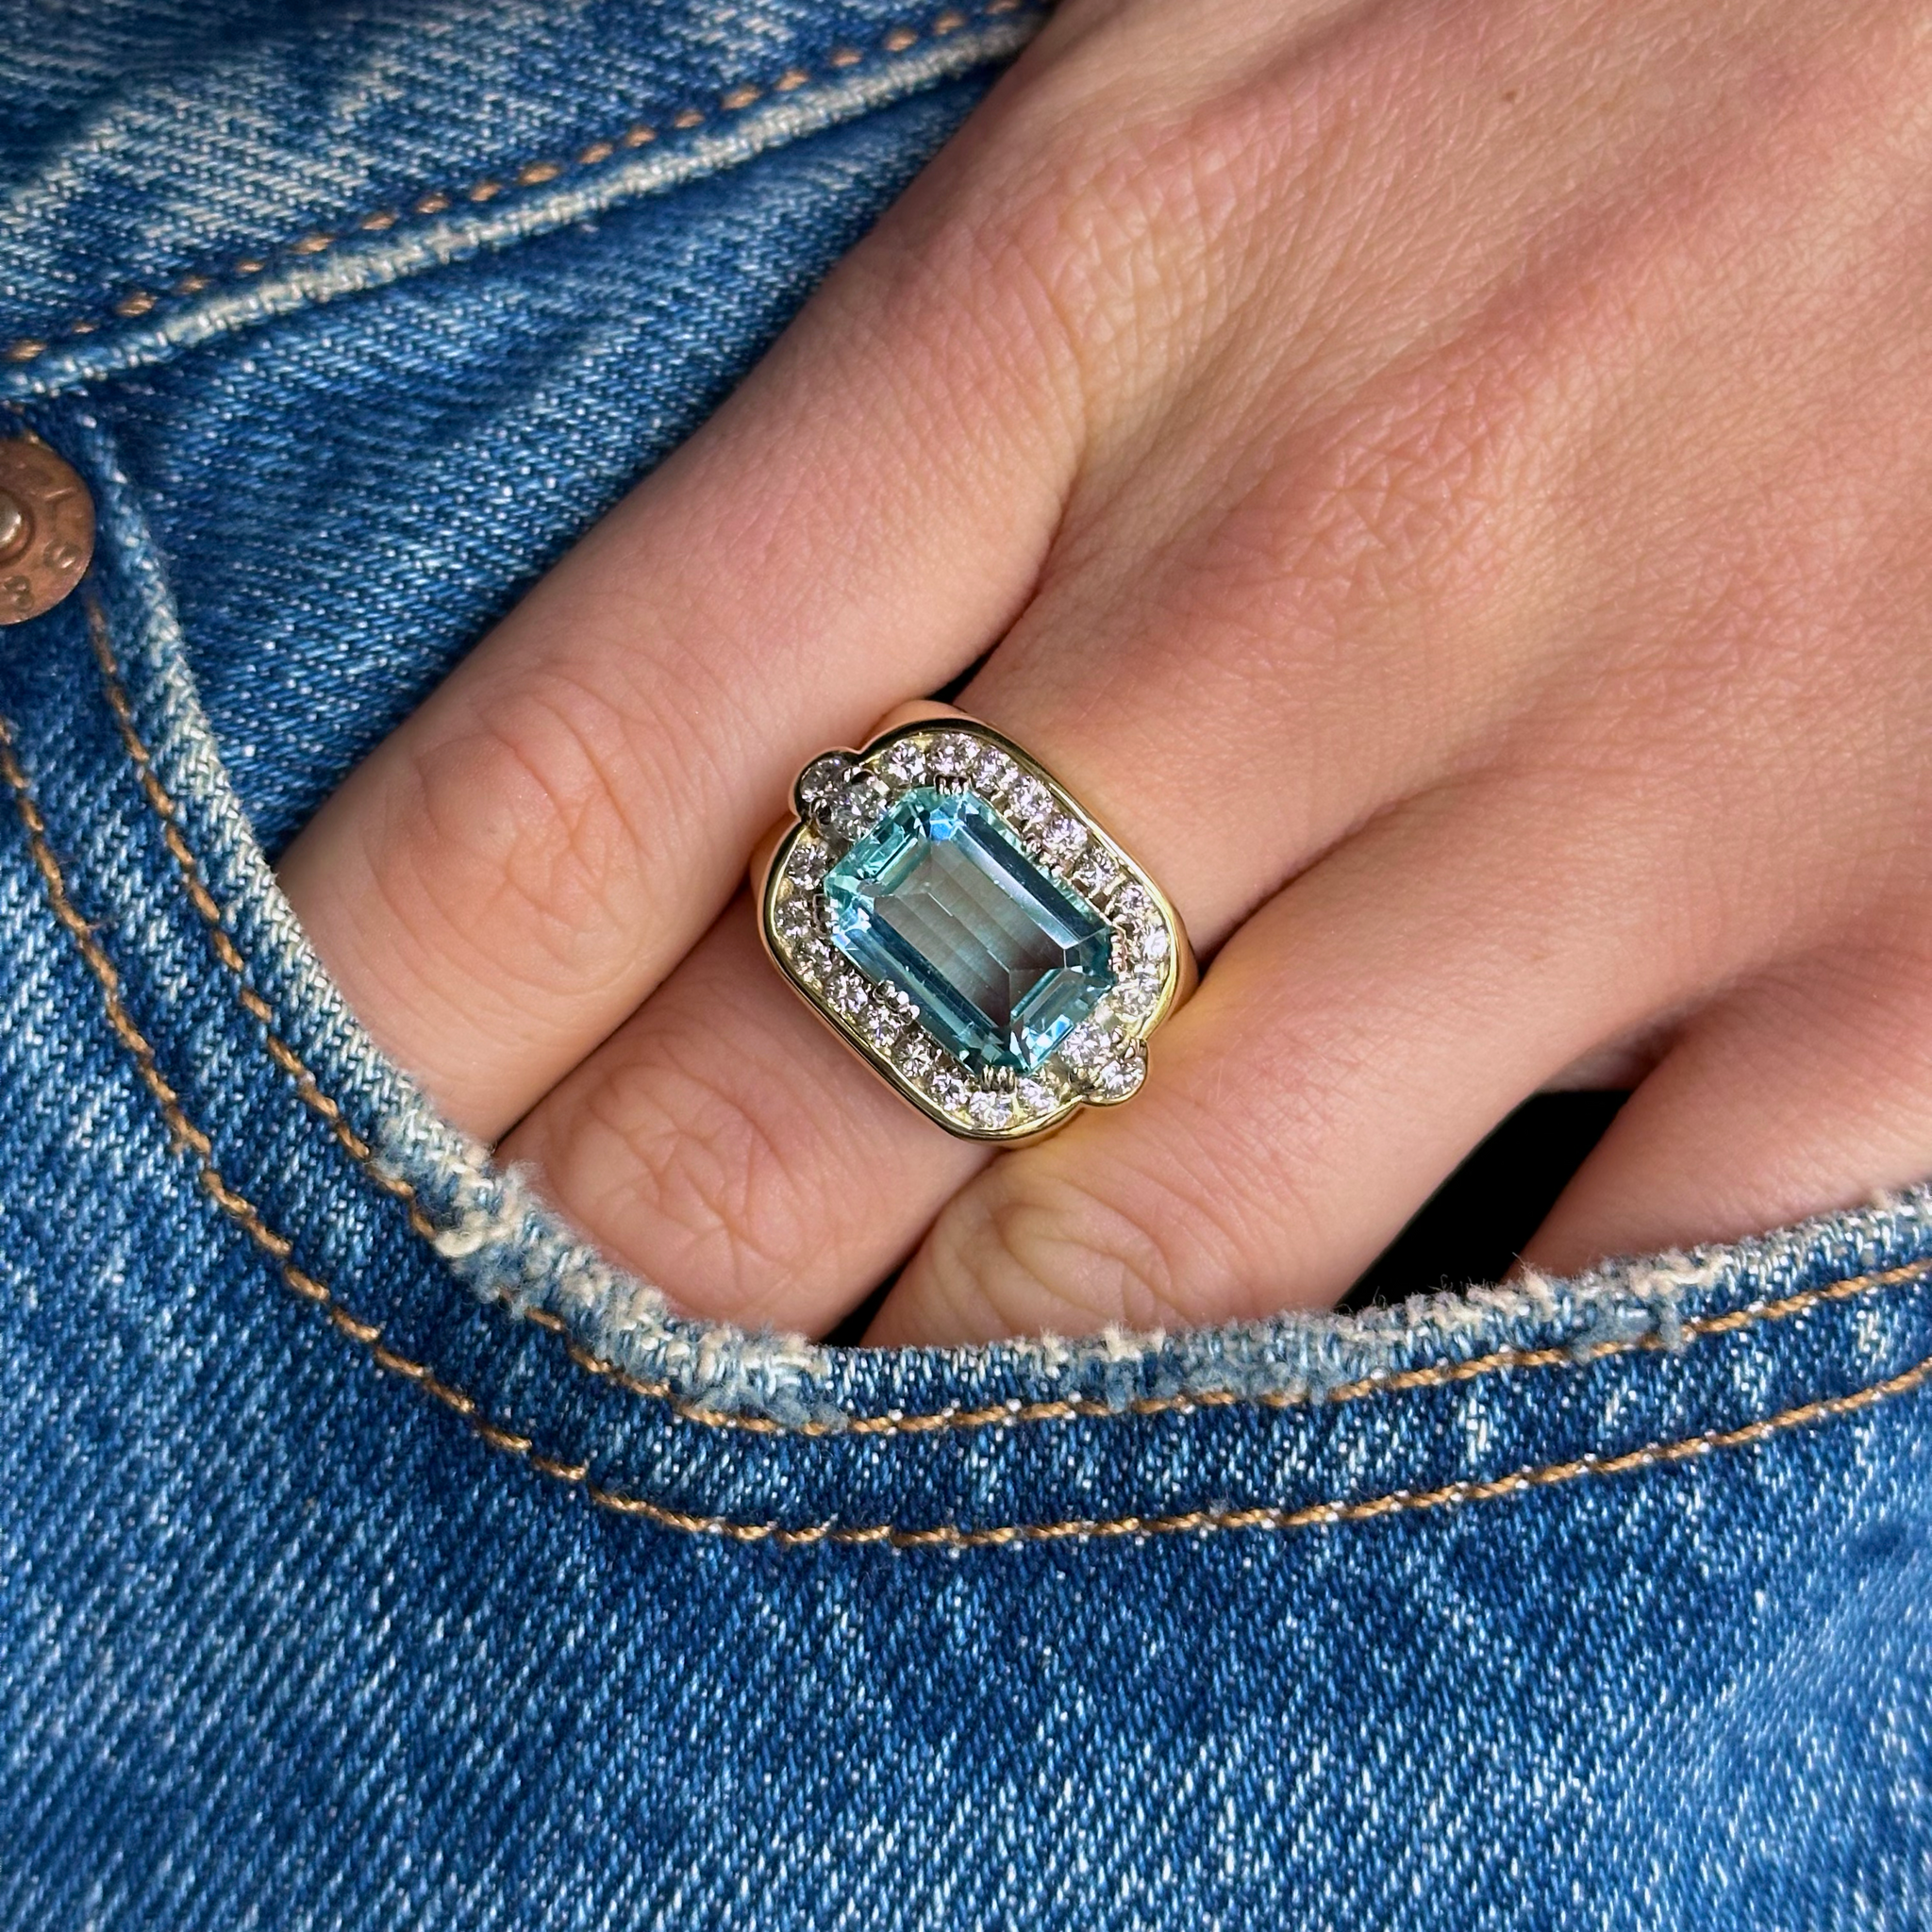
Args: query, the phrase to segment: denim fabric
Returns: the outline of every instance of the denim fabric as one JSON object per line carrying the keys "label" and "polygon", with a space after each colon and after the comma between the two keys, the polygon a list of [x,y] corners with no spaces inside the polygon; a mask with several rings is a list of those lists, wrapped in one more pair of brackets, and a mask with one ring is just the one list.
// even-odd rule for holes
{"label": "denim fabric", "polygon": [[1733,1246],[1368,1312],[1191,1335],[891,1356],[694,1325],[577,1243],[417,1099],[345,1013],[275,892],[267,859],[347,768],[597,511],[695,425],[1036,24],[1027,8],[910,11],[895,1],[202,8],[91,0],[52,14],[16,3],[1,36],[0,397],[88,475],[102,523],[86,591],[0,642],[0,1923],[9,1927],[1881,1927],[1932,1917],[1931,1200],[1920,1191]]}

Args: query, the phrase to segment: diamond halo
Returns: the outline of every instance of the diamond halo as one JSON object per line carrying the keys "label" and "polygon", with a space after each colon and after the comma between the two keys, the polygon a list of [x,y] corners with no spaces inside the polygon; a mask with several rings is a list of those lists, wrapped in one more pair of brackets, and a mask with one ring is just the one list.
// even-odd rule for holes
{"label": "diamond halo", "polygon": [[[1031,1139],[1061,1125],[1082,1106],[1114,1106],[1133,1095],[1146,1075],[1146,1040],[1183,995],[1190,957],[1178,916],[1145,874],[1041,766],[992,728],[956,714],[902,724],[875,738],[860,754],[831,752],[808,763],[793,789],[794,822],[778,841],[759,891],[761,937],[775,964],[824,1021],[908,1100],[957,1136],[1004,1143]],[[1054,1027],[1026,1036],[1038,1058],[1018,1052],[989,1057],[967,1047],[936,999],[921,1000],[868,953],[875,971],[864,971],[854,956],[849,912],[842,926],[831,895],[851,854],[923,810],[927,818],[973,818],[995,858],[1010,844],[1017,874],[1037,879],[1036,900],[1104,924],[1106,966]]]}

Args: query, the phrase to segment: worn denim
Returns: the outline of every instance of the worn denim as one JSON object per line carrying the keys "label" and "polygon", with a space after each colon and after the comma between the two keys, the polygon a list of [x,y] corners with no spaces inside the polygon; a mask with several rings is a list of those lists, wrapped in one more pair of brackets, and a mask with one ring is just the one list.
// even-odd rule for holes
{"label": "worn denim", "polygon": [[910,9],[900,0],[520,0],[483,6],[10,1],[0,38],[0,397],[89,477],[102,530],[88,589],[0,644],[0,1924],[19,1928],[452,1927],[1887,1927],[1932,1917],[1931,1202],[1919,1191],[1735,1245],[1376,1310],[1189,1335],[886,1355],[692,1324],[588,1250],[427,1108],[344,1011],[275,888],[269,859],[339,778],[606,504],[695,425],[1038,24],[1030,6]]}

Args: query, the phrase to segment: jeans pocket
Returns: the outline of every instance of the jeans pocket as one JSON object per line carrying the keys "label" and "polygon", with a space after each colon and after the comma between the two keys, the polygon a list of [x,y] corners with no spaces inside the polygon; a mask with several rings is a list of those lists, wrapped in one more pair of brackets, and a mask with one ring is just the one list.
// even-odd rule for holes
{"label": "jeans pocket", "polygon": [[[1236,1924],[1574,1925],[1914,1924],[1931,1847],[1925,1379],[1932,1371],[1932,1230],[1923,1191],[1737,1243],[1347,1315],[951,1352],[846,1351],[682,1320],[649,1284],[613,1268],[427,1108],[344,1010],[275,887],[267,844],[438,660],[407,658],[408,585],[372,583],[352,652],[322,636],[277,685],[278,625],[318,594],[307,576],[271,622],[196,549],[181,435],[157,429],[160,364],[125,385],[40,402],[32,420],[89,476],[101,514],[99,562],[83,593],[0,642],[0,961],[7,1128],[0,1141],[0,1709],[14,1774],[0,1793],[0,1921],[15,1924]],[[316,365],[294,335],[242,346],[196,397]],[[399,341],[444,291],[326,340]],[[344,707],[312,765],[297,756],[306,702]]]}

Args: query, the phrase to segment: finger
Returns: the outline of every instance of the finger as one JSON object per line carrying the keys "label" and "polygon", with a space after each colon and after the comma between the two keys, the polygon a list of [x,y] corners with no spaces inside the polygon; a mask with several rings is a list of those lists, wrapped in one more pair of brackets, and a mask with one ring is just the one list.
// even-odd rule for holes
{"label": "finger", "polygon": [[502,1158],[529,1169],[539,1191],[613,1257],[639,1269],[686,1311],[755,1328],[775,1325],[819,1333],[894,1270],[941,1202],[985,1162],[986,1151],[926,1122],[862,1067],[773,971],[757,939],[750,899],[742,895],[638,1013],[522,1122],[502,1146]]}
{"label": "finger", "polygon": [[1653,945],[1631,912],[1630,881],[1646,861],[1634,844],[1607,852],[1577,820],[1558,821],[1500,784],[1478,795],[1442,793],[1390,814],[1272,900],[1227,942],[1192,1003],[1155,1037],[1146,1089],[1125,1108],[1083,1116],[1055,1141],[1004,1157],[947,1206],[885,1304],[868,1340],[880,1344],[959,1344],[1041,1329],[1085,1334],[1115,1323],[1143,1328],[1251,1318],[1333,1301],[1493,1124],[1561,1068],[1678,997],[1701,966],[1695,952]]}
{"label": "finger", "polygon": [[1753,981],[1697,1017],[1624,1107],[1525,1248],[1525,1264],[1566,1274],[1604,1258],[1745,1236],[1917,1182],[1932,1172],[1932,977],[1922,946],[1875,952],[1857,951],[1784,968]]}
{"label": "finger", "polygon": [[943,682],[982,652],[1024,601],[1058,517],[1074,451],[1069,408],[1040,315],[961,248],[921,254],[919,193],[840,270],[776,350],[707,426],[605,519],[330,800],[283,858],[281,881],[325,961],[371,1031],[463,1126],[493,1136],[618,1024],[714,918],[734,889],[752,841],[777,812],[788,777],[814,749],[851,737],[897,700]]}

